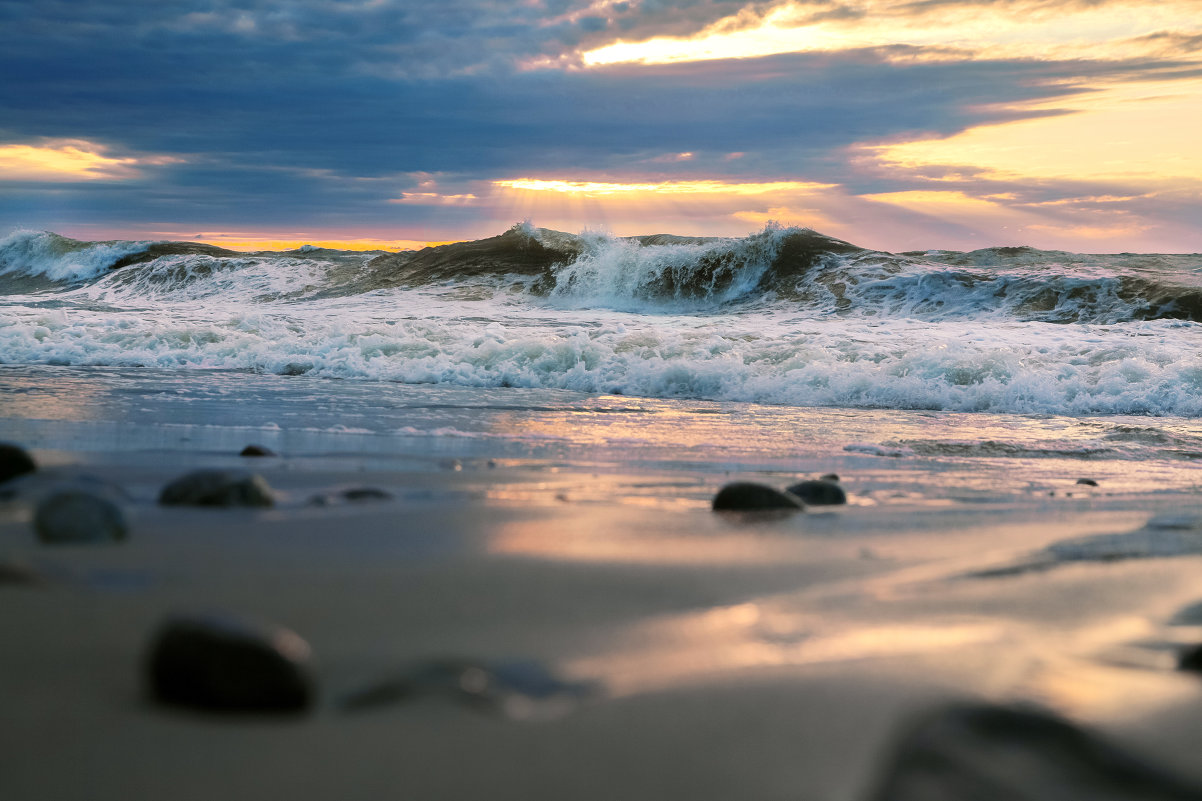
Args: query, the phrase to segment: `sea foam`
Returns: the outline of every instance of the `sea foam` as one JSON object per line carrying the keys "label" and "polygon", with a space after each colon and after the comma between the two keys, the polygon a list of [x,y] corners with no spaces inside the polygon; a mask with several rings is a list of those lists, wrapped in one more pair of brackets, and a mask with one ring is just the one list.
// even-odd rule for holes
{"label": "sea foam", "polygon": [[17,253],[26,274],[71,276],[69,285],[30,294],[0,293],[0,363],[100,365],[231,369],[332,378],[487,387],[550,388],[651,397],[749,401],[791,405],[1078,414],[1202,415],[1202,325],[1194,321],[1200,281],[1198,257],[1086,256],[1017,249],[892,255],[870,251],[802,229],[773,227],[741,239],[572,235],[522,225],[495,238],[417,252],[379,255],[332,251],[242,254],[191,244],[79,243],[49,234],[14,233],[0,247],[11,265]]}

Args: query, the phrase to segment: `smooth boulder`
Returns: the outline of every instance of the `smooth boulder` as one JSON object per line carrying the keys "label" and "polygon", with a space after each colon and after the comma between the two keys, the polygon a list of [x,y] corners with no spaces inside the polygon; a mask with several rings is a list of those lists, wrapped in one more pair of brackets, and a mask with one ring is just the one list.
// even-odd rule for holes
{"label": "smooth boulder", "polygon": [[798,497],[807,505],[841,505],[847,503],[847,495],[841,486],[833,481],[820,479],[803,481],[789,486],[786,491]]}
{"label": "smooth boulder", "polygon": [[333,506],[351,503],[378,502],[392,500],[394,496],[390,493],[384,490],[372,487],[350,487],[341,489],[329,491],[311,496],[307,503],[311,506]]}
{"label": "smooth boulder", "polygon": [[927,714],[901,736],[870,801],[1001,801],[1005,799],[1054,799],[1058,801],[1196,801],[1202,797],[1202,788],[1141,760],[1099,736],[1049,712],[1033,708],[967,703],[950,705]]}
{"label": "smooth boulder", "polygon": [[804,503],[797,497],[769,486],[752,482],[733,482],[722,487],[712,500],[713,511],[758,511],[799,510],[804,509]]}
{"label": "smooth boulder", "polygon": [[160,703],[216,712],[300,713],[311,707],[315,699],[315,686],[308,669],[309,646],[300,636],[286,629],[258,624],[225,615],[174,617],[162,625],[152,640],[147,661],[147,675],[153,698]]}
{"label": "smooth boulder", "polygon": [[275,452],[265,446],[257,444],[249,444],[243,448],[239,455],[243,457],[273,457],[278,455]]}
{"label": "smooth boulder", "polygon": [[243,471],[217,470],[195,470],[179,478],[164,487],[159,496],[159,503],[163,505],[234,507],[269,507],[274,505],[274,495],[266,481],[260,475]]}
{"label": "smooth boulder", "polygon": [[34,516],[34,528],[39,540],[47,544],[83,544],[116,542],[126,538],[128,531],[128,521],[120,504],[104,494],[102,489],[67,488],[52,492],[43,498],[37,505]]}
{"label": "smooth boulder", "polygon": [[19,446],[9,443],[0,443],[0,484],[22,475],[35,472],[37,468],[36,464],[28,452]]}
{"label": "smooth boulder", "polygon": [[1189,672],[1202,673],[1202,645],[1195,645],[1185,649],[1179,656],[1178,661],[1178,669]]}

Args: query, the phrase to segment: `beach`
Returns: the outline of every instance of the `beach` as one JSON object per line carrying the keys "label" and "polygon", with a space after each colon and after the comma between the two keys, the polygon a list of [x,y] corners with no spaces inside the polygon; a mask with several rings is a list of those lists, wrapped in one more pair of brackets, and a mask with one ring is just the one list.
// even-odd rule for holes
{"label": "beach", "polygon": [[[1202,703],[1202,679],[1176,668],[1179,652],[1202,639],[1197,575],[1202,544],[1195,420],[787,407],[735,402],[642,398],[551,390],[364,383],[240,372],[42,366],[0,368],[0,439],[27,448],[40,470],[9,482],[0,510],[2,676],[6,690],[0,792],[7,798],[381,798],[612,798],[871,799],[910,720],[955,699],[1036,704],[1187,780],[1202,782],[1193,750]],[[145,662],[155,628],[172,615],[216,612],[287,627],[308,642],[316,698],[300,715],[220,714],[156,703],[148,688]],[[542,697],[519,682],[485,703],[442,688],[354,707],[345,699],[413,666],[451,661],[486,666],[529,664],[571,689]],[[39,496],[83,476],[122,488],[129,532],[117,542],[49,545],[31,523]],[[734,480],[783,486],[837,472],[849,503],[777,515],[716,513],[709,506],[717,489]],[[200,468],[254,471],[272,487],[277,503],[264,509],[169,507],[156,502],[169,480]],[[238,456],[252,442],[276,456]],[[350,487],[381,492],[348,501]]]}

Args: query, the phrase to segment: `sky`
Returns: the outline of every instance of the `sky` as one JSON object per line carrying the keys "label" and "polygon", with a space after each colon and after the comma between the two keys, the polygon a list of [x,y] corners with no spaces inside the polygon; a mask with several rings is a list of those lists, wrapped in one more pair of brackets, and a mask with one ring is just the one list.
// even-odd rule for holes
{"label": "sky", "polygon": [[1085,252],[1202,252],[1202,0],[223,0],[0,0],[0,231],[51,230],[80,239],[193,239],[244,248],[307,243],[398,248],[495,235],[522,221],[557,230],[743,236],[774,223],[809,227],[866,247],[892,251],[1020,245]]}

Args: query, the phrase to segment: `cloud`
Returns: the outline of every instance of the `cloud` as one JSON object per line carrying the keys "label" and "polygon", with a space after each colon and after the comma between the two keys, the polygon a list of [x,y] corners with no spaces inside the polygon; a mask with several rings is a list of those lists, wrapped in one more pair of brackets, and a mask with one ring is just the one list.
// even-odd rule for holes
{"label": "cloud", "polygon": [[[731,232],[781,208],[796,216],[815,211],[853,231],[886,213],[936,231],[937,216],[859,197],[938,190],[1009,206],[1106,195],[1137,199],[1110,204],[1187,230],[1200,202],[1177,182],[1188,142],[1173,139],[1165,115],[1198,99],[1190,72],[1200,70],[1197,24],[1180,18],[1181,3],[1114,3],[820,2],[789,5],[795,23],[861,36],[855,47],[662,65],[629,63],[580,69],[579,54],[616,41],[754,32],[781,10],[782,2],[623,0],[360,0],[192,0],[156,5],[129,0],[0,2],[0,148],[9,155],[7,174],[31,179],[0,185],[0,225],[146,221],[231,230],[233,222],[292,230],[359,226],[414,231],[407,239],[443,239],[509,225],[529,209],[573,208],[556,218],[580,228],[597,212],[632,225],[687,225]],[[1032,59],[1015,27],[985,33],[1015,33],[1013,49],[961,40],[928,42],[884,33],[928,30],[937,15],[967,30],[964,18],[1103,19],[1102,9],[1148,14],[1095,54],[1068,51]],[[1130,158],[1160,180],[1127,186],[1117,173],[1046,157],[1007,159],[1006,142],[1038,142],[1038,131],[1075,131],[1090,150],[1086,120],[1104,121],[1107,137],[1128,125]],[[522,178],[573,185],[656,186],[639,196],[638,213],[623,211],[602,195],[502,187]],[[839,187],[818,192],[740,195],[729,187],[775,184]],[[25,146],[61,160],[59,168],[17,159]],[[674,192],[666,188],[708,183],[728,193]],[[1143,101],[1114,94],[1138,83],[1148,90]],[[1050,207],[1084,219],[1084,205]],[[1139,136],[1134,123],[1141,119],[1156,123]],[[967,232],[966,223],[948,222],[944,231]]]}
{"label": "cloud", "polygon": [[84,140],[44,140],[33,144],[17,143],[0,145],[0,182],[18,182],[51,183],[87,181],[129,181],[143,176],[140,167],[173,163],[181,160],[169,157],[140,155],[119,157],[106,155],[109,147]]}

